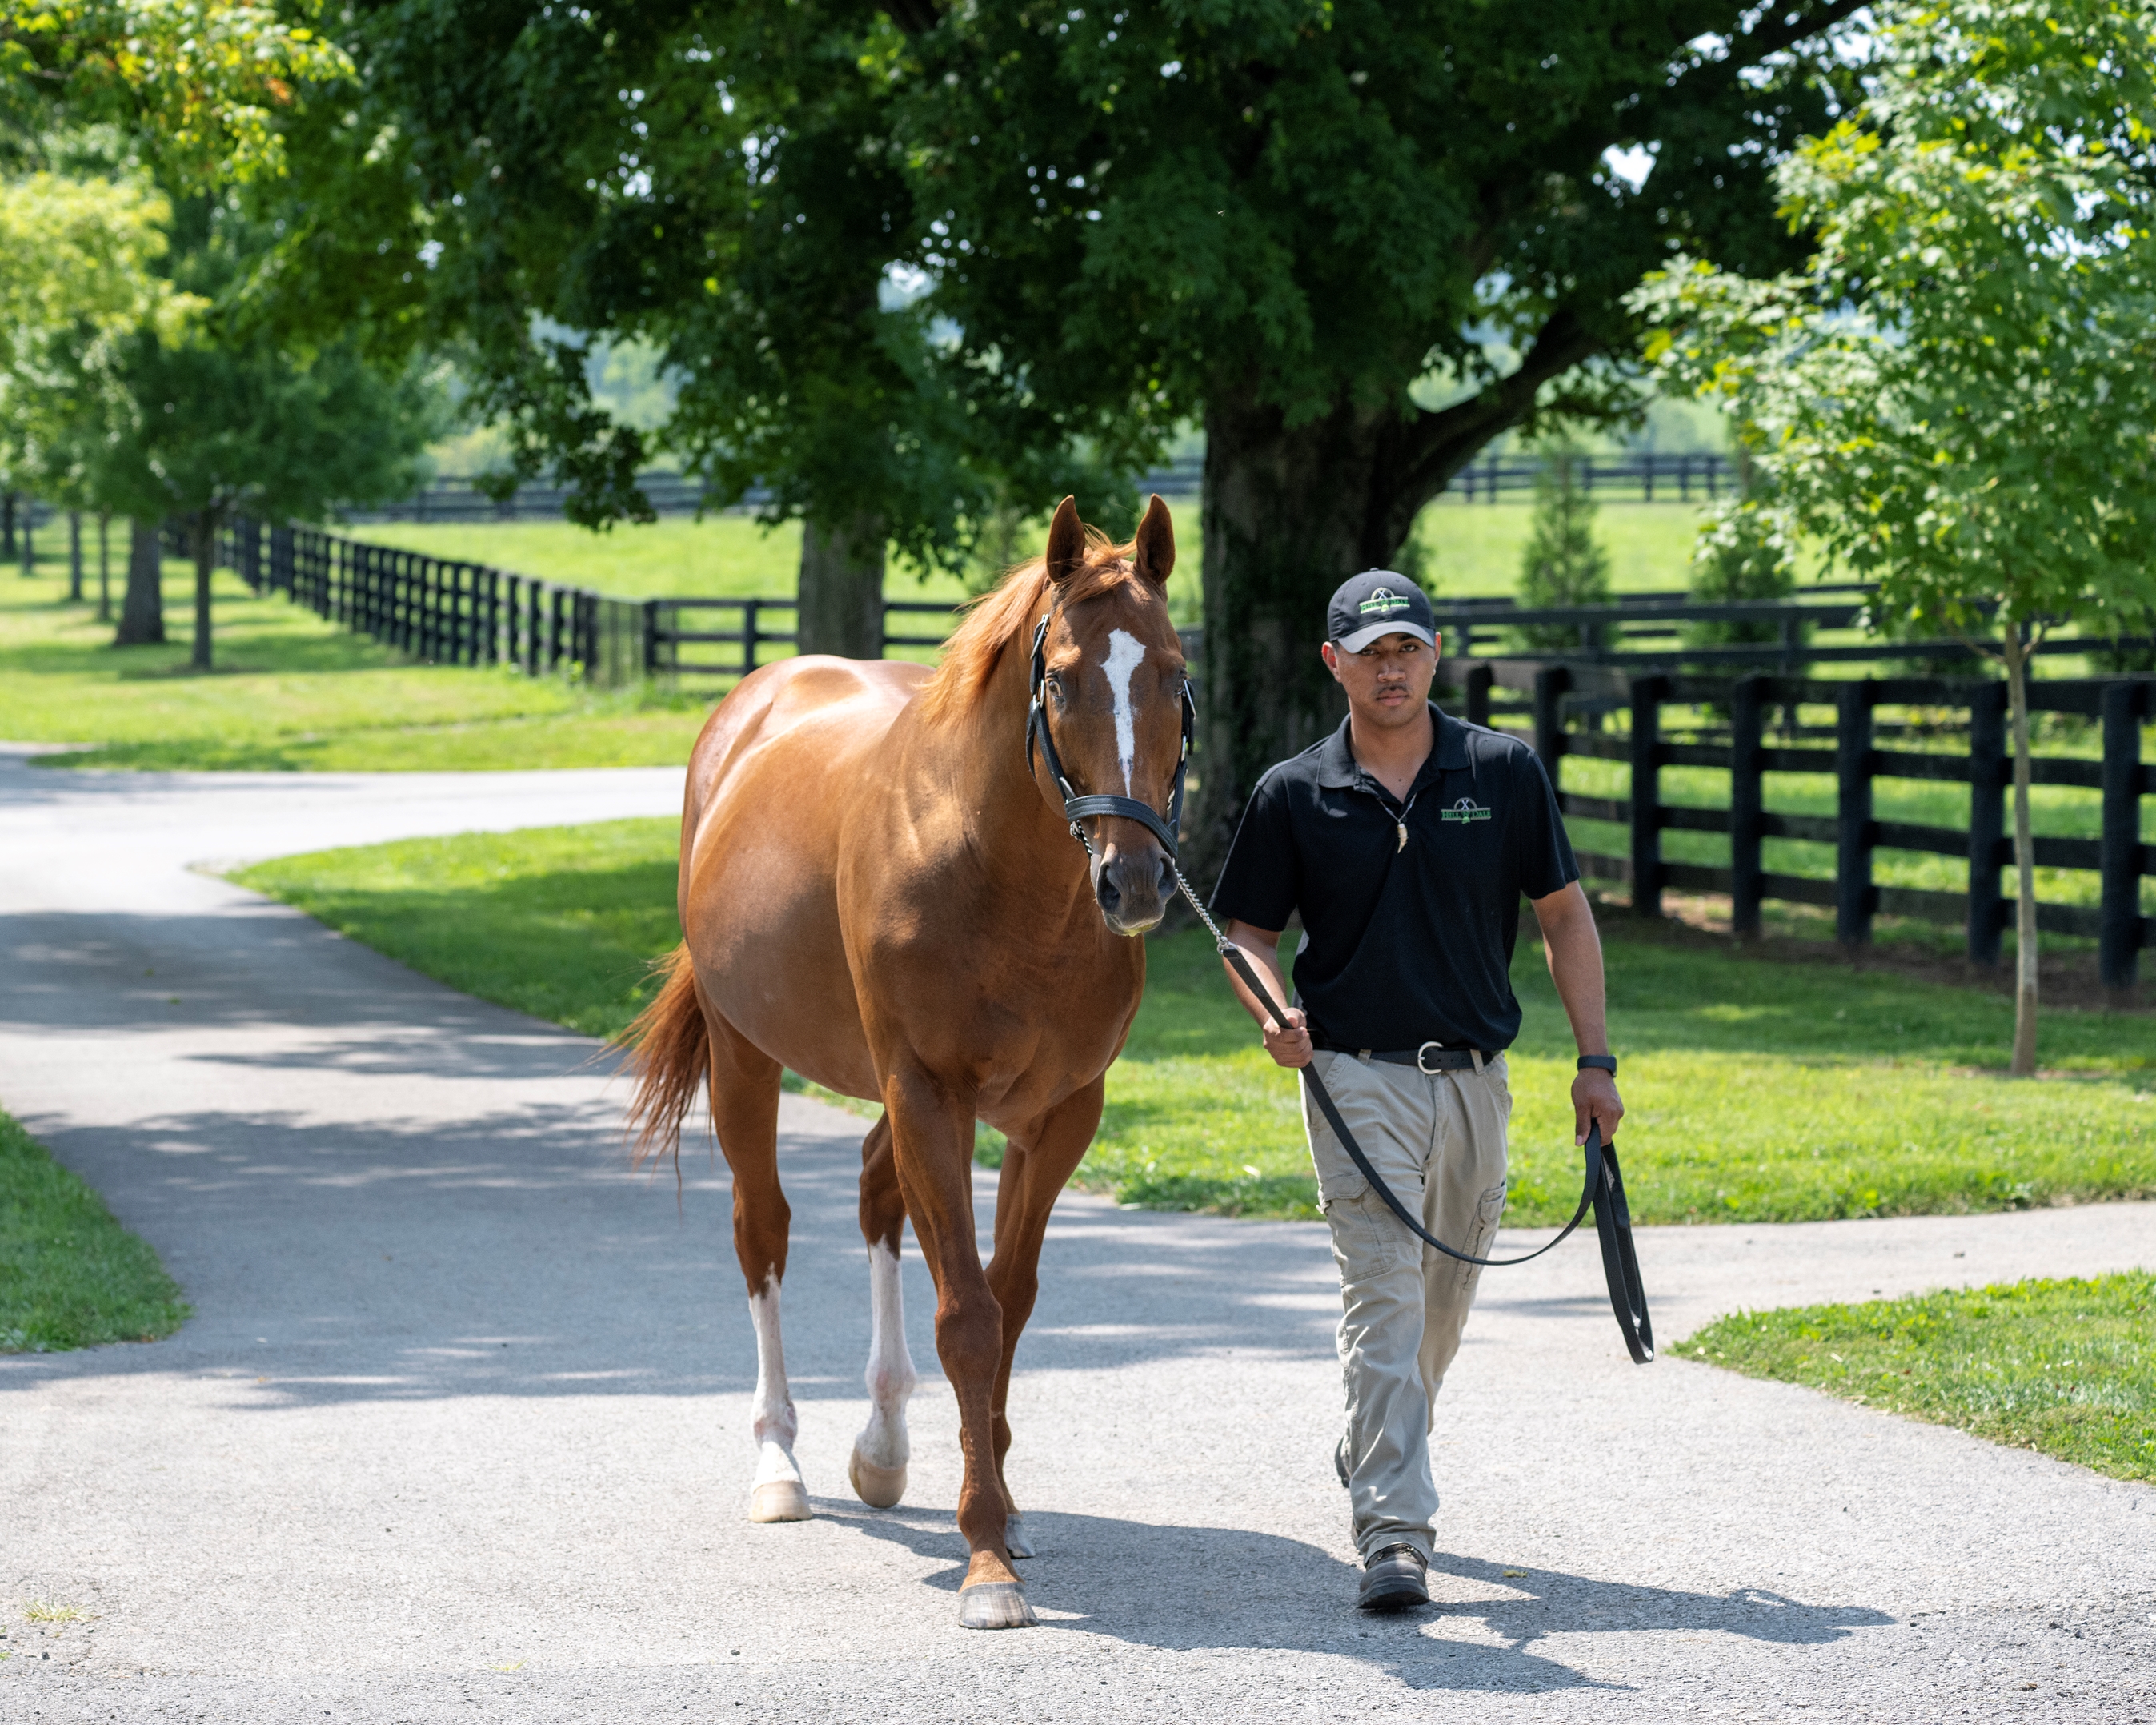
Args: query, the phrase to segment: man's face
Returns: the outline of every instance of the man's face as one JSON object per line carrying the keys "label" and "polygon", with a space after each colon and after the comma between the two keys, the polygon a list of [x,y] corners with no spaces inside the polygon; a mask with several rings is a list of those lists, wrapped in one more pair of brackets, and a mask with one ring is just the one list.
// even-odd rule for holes
{"label": "man's face", "polygon": [[1325,663],[1346,692],[1352,712],[1358,723],[1384,728],[1414,723],[1422,712],[1433,683],[1439,655],[1438,649],[1407,633],[1387,634],[1358,653],[1343,652],[1330,641],[1320,649]]}

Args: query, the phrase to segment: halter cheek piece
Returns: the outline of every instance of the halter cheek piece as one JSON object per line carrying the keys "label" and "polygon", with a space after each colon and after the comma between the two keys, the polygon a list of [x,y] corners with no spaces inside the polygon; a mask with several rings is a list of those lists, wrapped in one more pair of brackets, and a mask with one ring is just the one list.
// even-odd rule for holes
{"label": "halter cheek piece", "polygon": [[1086,816],[1114,816],[1134,820],[1145,826],[1160,840],[1172,862],[1177,855],[1188,764],[1196,724],[1196,709],[1190,684],[1186,677],[1181,690],[1181,742],[1166,819],[1148,803],[1130,797],[1101,794],[1078,795],[1070,783],[1055,745],[1044,701],[1045,683],[1045,642],[1053,613],[1043,615],[1035,630],[1031,651],[1026,743],[1029,776],[1034,774],[1036,743],[1060,794],[1071,834],[1091,856],[1096,853],[1081,824]]}

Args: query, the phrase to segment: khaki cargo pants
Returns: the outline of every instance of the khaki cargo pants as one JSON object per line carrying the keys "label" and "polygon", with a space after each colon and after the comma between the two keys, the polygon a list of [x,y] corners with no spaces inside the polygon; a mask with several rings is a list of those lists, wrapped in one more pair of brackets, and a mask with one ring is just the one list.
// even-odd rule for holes
{"label": "khaki cargo pants", "polygon": [[[1427,1447],[1437,1394],[1457,1351],[1481,1272],[1420,1243],[1375,1194],[1335,1138],[1305,1087],[1306,1127],[1342,1284],[1342,1314],[1337,1336],[1347,1401],[1347,1428],[1337,1457],[1350,1491],[1354,1538],[1363,1559],[1388,1544],[1406,1543],[1430,1556],[1438,1502]],[[1378,1174],[1432,1234],[1466,1254],[1486,1256],[1494,1239],[1505,1201],[1510,1094],[1502,1055],[1482,1066],[1434,1074],[1341,1052],[1318,1052],[1313,1060],[1349,1130]]]}

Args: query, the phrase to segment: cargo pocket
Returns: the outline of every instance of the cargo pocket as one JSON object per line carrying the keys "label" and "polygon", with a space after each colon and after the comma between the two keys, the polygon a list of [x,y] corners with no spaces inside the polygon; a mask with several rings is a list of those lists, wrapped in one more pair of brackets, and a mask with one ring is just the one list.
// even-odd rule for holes
{"label": "cargo pocket", "polygon": [[[1502,1183],[1484,1191],[1477,1200],[1471,1242],[1462,1249],[1471,1256],[1480,1258],[1487,1257],[1496,1239],[1507,1196],[1507,1187]],[[1455,1286],[1466,1289],[1479,1266],[1455,1262]]]}

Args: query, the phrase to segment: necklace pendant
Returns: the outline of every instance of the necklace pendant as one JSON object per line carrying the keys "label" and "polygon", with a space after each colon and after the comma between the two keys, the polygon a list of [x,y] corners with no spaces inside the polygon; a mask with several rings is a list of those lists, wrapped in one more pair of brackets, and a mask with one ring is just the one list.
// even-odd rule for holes
{"label": "necklace pendant", "polygon": [[1408,838],[1408,831],[1404,820],[1396,824],[1397,836],[1396,854],[1404,850]]}

